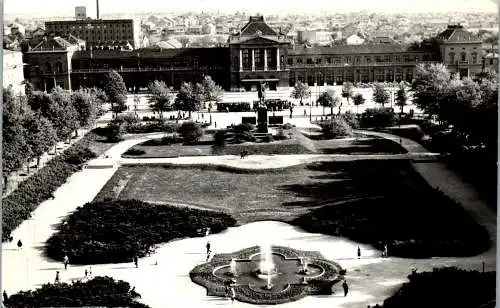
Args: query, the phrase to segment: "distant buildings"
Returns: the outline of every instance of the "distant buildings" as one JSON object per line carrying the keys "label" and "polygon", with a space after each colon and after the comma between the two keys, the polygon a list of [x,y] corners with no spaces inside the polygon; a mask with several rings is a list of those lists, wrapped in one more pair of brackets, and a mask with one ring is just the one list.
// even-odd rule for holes
{"label": "distant buildings", "polygon": [[140,40],[140,24],[138,20],[130,19],[114,19],[110,20],[96,19],[86,19],[84,20],[75,20],[53,21],[49,21],[45,23],[46,33],[58,36],[65,36],[72,35],[84,40],[86,43],[86,49],[105,49],[116,48],[120,42],[126,41],[134,48],[141,47]]}
{"label": "distant buildings", "polygon": [[347,46],[348,45],[360,45],[364,43],[364,39],[355,34],[354,34],[350,36],[346,39]]}
{"label": "distant buildings", "polygon": [[3,51],[3,88],[12,87],[13,93],[19,93],[24,92],[24,87],[23,83],[24,79],[23,66],[23,56],[22,52],[18,51],[4,50]]}

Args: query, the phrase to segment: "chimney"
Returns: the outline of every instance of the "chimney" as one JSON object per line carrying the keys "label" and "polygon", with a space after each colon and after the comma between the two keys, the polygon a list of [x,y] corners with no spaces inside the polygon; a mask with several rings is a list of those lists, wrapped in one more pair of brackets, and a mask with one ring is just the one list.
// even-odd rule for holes
{"label": "chimney", "polygon": [[96,0],[96,7],[97,15],[97,19],[99,19],[99,0]]}

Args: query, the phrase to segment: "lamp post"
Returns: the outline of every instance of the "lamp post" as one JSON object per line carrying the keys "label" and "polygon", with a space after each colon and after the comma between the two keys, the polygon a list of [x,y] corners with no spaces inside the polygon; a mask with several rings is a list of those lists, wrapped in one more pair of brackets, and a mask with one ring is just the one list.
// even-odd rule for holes
{"label": "lamp post", "polygon": [[310,105],[309,103],[310,109],[310,115],[309,113],[310,117],[310,122],[312,122],[312,106],[311,95],[311,91],[309,88]]}

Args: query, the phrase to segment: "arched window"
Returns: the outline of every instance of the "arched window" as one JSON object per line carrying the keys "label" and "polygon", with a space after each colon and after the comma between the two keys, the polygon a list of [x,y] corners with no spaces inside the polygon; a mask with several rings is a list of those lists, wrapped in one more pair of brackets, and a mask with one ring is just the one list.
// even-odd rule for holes
{"label": "arched window", "polygon": [[57,62],[56,67],[57,67],[57,71],[58,73],[62,73],[63,71],[63,64],[61,62]]}
{"label": "arched window", "polygon": [[450,64],[454,64],[455,62],[455,53],[451,52],[450,54],[449,52],[449,62]]}
{"label": "arched window", "polygon": [[466,61],[466,54],[467,53],[463,52],[461,54],[461,61],[464,62]]}
{"label": "arched window", "polygon": [[477,52],[476,54],[475,52],[471,54],[471,58],[472,64],[476,64],[477,62]]}
{"label": "arched window", "polygon": [[52,69],[52,65],[48,62],[46,62],[44,66],[45,66],[45,71],[50,72],[54,71]]}

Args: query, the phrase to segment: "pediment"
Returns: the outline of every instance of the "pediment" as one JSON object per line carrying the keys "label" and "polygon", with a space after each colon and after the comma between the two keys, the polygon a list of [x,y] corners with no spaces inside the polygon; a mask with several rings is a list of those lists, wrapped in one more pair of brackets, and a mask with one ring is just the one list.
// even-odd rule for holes
{"label": "pediment", "polygon": [[275,45],[276,43],[280,43],[280,40],[267,37],[257,36],[253,37],[244,38],[246,37],[240,37],[239,39],[232,42],[230,42],[234,44],[247,45],[264,45],[268,44],[271,45]]}

